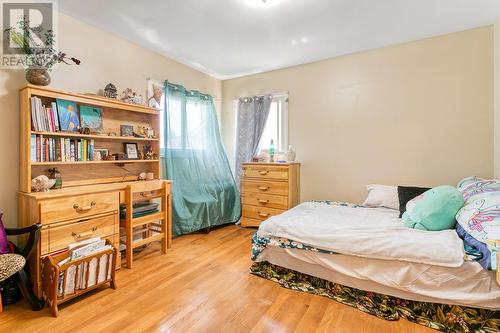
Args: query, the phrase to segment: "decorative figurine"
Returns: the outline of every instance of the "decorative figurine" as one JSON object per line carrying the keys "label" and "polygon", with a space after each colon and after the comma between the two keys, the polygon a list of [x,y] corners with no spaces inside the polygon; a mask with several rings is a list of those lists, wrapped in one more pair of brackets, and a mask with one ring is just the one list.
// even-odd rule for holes
{"label": "decorative figurine", "polygon": [[45,175],[41,175],[36,177],[31,180],[31,187],[33,191],[38,192],[48,192],[51,187],[56,183],[56,179],[50,179],[46,176]]}
{"label": "decorative figurine", "polygon": [[145,145],[144,148],[144,157],[146,160],[150,160],[153,159],[153,154],[154,156],[153,150],[151,145]]}
{"label": "decorative figurine", "polygon": [[115,85],[111,83],[110,83],[106,85],[104,89],[104,96],[110,98],[116,99],[117,97],[117,89]]}
{"label": "decorative figurine", "polygon": [[143,95],[138,94],[131,89],[130,88],[127,88],[122,92],[121,96],[121,100],[127,103],[136,104],[140,104],[140,105],[144,104],[144,100],[142,96]]}
{"label": "decorative figurine", "polygon": [[51,180],[55,180],[55,184],[53,186],[54,189],[58,189],[62,188],[62,176],[60,172],[57,168],[51,168],[48,170],[50,173],[50,178]]}
{"label": "decorative figurine", "polygon": [[141,172],[138,177],[140,181],[141,180],[146,180],[146,176],[147,176],[145,172]]}

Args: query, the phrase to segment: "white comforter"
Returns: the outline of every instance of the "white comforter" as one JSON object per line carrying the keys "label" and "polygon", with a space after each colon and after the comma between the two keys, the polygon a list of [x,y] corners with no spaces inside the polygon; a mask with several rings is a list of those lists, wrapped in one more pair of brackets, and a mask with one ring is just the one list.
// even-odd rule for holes
{"label": "white comforter", "polygon": [[463,247],[463,243],[454,230],[436,231],[424,231],[406,228],[398,217],[399,212],[394,210],[382,208],[357,208],[333,205],[324,203],[306,202],[280,215],[270,218],[261,224],[258,230],[258,237],[281,237],[296,241],[319,248],[345,254],[369,258],[404,261],[448,267],[458,267],[463,264],[465,255]]}

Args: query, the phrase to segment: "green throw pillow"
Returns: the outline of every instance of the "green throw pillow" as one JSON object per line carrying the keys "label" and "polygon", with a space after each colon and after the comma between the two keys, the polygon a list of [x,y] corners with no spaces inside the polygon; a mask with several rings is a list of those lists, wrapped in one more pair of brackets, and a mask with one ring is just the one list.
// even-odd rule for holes
{"label": "green throw pillow", "polygon": [[407,203],[406,211],[402,217],[404,225],[408,227],[422,230],[435,231],[449,229],[453,228],[456,222],[455,216],[465,203],[462,194],[454,187],[445,185],[433,188],[425,192]]}

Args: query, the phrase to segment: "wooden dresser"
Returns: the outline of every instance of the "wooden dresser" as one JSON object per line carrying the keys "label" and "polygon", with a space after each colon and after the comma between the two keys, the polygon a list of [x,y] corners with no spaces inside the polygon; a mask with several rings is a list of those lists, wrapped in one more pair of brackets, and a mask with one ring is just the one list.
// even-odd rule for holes
{"label": "wooden dresser", "polygon": [[[30,263],[35,294],[41,298],[42,292],[41,264],[44,258],[49,255],[66,248],[68,244],[90,237],[101,237],[109,240],[118,249],[120,237],[119,228],[119,204],[125,202],[125,190],[127,185],[137,183],[132,181],[117,183],[92,185],[59,189],[48,192],[29,193],[19,192],[19,226],[28,226],[35,223],[42,224],[40,240]],[[167,182],[169,197],[171,189],[171,182],[162,180],[151,180],[150,183]],[[117,269],[120,265],[120,257],[117,261]]]}
{"label": "wooden dresser", "polygon": [[272,216],[277,215],[297,205],[300,199],[300,163],[243,163],[243,172],[241,188],[242,202],[242,214],[241,225],[244,227],[258,227],[262,221]]}

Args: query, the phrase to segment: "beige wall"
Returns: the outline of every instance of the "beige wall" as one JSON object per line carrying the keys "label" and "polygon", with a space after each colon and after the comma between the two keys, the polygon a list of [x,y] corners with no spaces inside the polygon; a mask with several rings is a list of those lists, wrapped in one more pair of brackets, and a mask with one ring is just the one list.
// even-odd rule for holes
{"label": "beige wall", "polygon": [[494,176],[496,179],[500,179],[500,18],[494,23]]}
{"label": "beige wall", "polygon": [[299,66],[231,80],[223,81],[223,103],[222,126],[225,145],[232,159],[234,147],[234,121],[233,100],[239,96],[289,90],[289,142],[293,145],[302,164],[301,185],[301,199],[329,199],[361,202],[365,196],[365,185],[370,183],[423,185],[454,184],[465,175],[493,176],[493,27],[490,26]]}
{"label": "beige wall", "polygon": [[[216,102],[216,107],[220,112],[221,82],[216,79],[110,34],[69,17],[61,14],[59,18],[59,47],[71,56],[79,58],[83,63],[79,66],[60,66],[52,73],[53,80],[52,87],[77,92],[96,92],[110,82],[114,83],[120,92],[128,87],[145,95],[146,78],[167,79],[173,82],[180,83],[191,89],[195,89],[212,94],[220,99]],[[4,221],[8,227],[17,225],[17,205],[16,192],[18,188],[19,111],[18,90],[26,84],[22,71],[0,70],[0,211],[4,212]]]}

